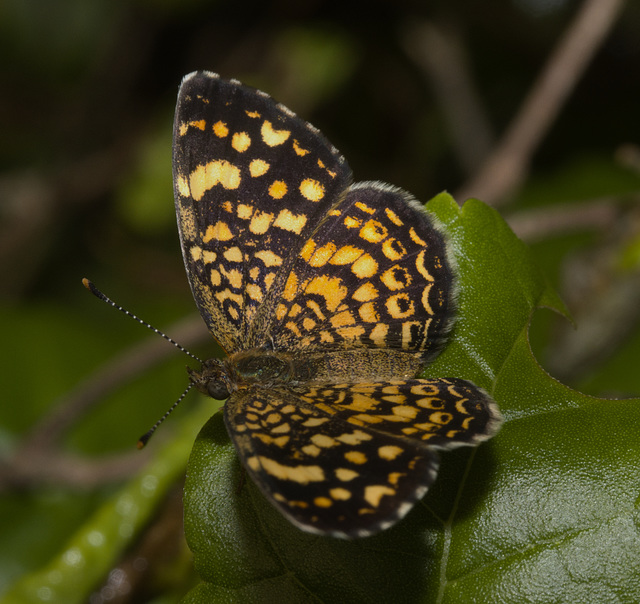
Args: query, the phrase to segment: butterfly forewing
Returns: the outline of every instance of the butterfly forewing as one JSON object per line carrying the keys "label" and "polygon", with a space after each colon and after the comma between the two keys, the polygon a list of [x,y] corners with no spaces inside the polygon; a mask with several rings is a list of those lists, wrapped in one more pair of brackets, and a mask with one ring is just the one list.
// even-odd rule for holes
{"label": "butterfly forewing", "polygon": [[186,77],[180,89],[174,127],[174,191],[183,256],[195,300],[207,325],[228,353],[246,348],[248,327],[253,322],[257,309],[268,298],[270,290],[279,286],[279,275],[284,273],[310,232],[345,190],[350,179],[349,167],[337,151],[313,128],[265,94],[208,73],[197,73]]}

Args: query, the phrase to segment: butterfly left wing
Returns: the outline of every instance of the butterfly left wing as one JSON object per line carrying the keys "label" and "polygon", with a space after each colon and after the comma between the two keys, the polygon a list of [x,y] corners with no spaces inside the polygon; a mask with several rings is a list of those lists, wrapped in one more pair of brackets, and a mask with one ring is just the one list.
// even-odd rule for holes
{"label": "butterfly left wing", "polygon": [[258,309],[278,285],[281,274],[288,274],[290,264],[314,227],[343,194],[351,178],[351,172],[344,158],[315,128],[264,93],[209,72],[195,72],[185,77],[181,85],[175,114],[173,156],[175,202],[184,261],[195,301],[209,329],[228,354],[245,348],[248,330]]}
{"label": "butterfly left wing", "polygon": [[265,495],[292,522],[306,531],[346,538],[359,537],[374,534],[390,526],[405,515],[435,480],[438,467],[437,449],[482,442],[495,433],[500,417],[493,402],[480,391],[464,380],[407,380],[390,383],[318,385],[295,389],[255,387],[234,392],[224,407],[225,423],[244,466]]}

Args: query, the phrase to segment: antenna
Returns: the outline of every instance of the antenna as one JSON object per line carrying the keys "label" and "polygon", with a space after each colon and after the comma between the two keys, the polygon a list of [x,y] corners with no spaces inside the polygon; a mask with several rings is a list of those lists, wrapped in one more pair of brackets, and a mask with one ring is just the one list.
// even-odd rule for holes
{"label": "antenna", "polygon": [[137,443],[137,448],[142,449],[147,443],[156,430],[167,418],[175,409],[184,398],[193,386],[193,382],[190,382],[188,386],[180,396],[173,404],[165,413],[144,435],[140,437]]}
{"label": "antenna", "polygon": [[203,361],[183,347],[178,343],[164,333],[114,302],[102,292],[87,278],[83,278],[82,282],[85,288],[87,289],[95,296],[146,327],[162,337],[181,351],[202,364]]}
{"label": "antenna", "polygon": [[[178,349],[202,364],[202,360],[187,350],[167,335],[114,302],[102,292],[87,278],[83,278],[82,282],[86,289],[98,298],[164,338]],[[180,396],[158,421],[144,435],[139,438],[137,445],[138,449],[142,449],[147,443],[156,430],[174,410],[185,397],[194,384],[191,381],[188,386]]]}

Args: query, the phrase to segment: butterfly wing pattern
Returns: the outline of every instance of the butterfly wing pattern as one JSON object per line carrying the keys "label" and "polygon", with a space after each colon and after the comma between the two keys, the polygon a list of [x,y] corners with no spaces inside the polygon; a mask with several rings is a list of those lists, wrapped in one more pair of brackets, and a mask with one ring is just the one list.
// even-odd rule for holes
{"label": "butterfly wing pattern", "polygon": [[496,404],[486,392],[464,379],[420,379],[415,377],[446,343],[455,315],[455,274],[444,231],[413,197],[395,187],[375,182],[352,184],[348,163],[320,132],[264,93],[206,71],[185,76],[179,92],[174,129],[174,191],[183,256],[194,299],[209,329],[228,355],[224,360],[211,359],[189,374],[197,389],[217,398],[228,398],[223,411],[227,429],[246,470],[264,494],[292,523],[309,532],[348,538],[372,535],[394,524],[422,497],[437,476],[438,450],[479,444],[494,436],[502,420]]}

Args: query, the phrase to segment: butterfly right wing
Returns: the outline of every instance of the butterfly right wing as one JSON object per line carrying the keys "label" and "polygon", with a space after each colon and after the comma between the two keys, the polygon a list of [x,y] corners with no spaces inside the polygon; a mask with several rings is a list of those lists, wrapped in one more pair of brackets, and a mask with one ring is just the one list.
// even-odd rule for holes
{"label": "butterfly right wing", "polygon": [[367,348],[394,349],[406,354],[417,354],[425,362],[435,356],[445,343],[453,321],[456,289],[454,273],[445,235],[437,225],[436,219],[405,191],[380,183],[358,183],[350,188],[345,199],[332,209],[302,248],[285,283],[283,294],[275,310],[270,332],[276,350],[310,352],[329,352],[338,350]]}

